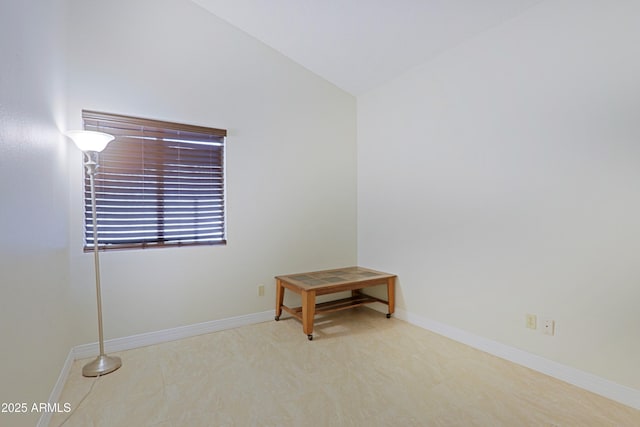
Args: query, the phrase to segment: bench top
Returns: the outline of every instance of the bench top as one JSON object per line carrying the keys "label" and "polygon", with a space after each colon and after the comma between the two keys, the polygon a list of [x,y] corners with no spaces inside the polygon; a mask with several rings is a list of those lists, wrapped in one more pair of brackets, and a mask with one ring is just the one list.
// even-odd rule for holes
{"label": "bench top", "polygon": [[349,284],[353,284],[363,282],[373,282],[382,281],[392,277],[397,277],[395,275],[357,266],[343,268],[294,274],[276,276],[275,278],[287,283],[303,289],[311,289],[339,287]]}

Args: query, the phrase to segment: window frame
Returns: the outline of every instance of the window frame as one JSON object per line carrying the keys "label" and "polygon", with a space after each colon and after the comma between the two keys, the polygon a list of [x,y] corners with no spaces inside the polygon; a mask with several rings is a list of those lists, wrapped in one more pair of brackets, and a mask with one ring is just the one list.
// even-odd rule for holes
{"label": "window frame", "polygon": [[[141,249],[167,247],[227,245],[226,140],[227,130],[88,110],[82,110],[83,129],[110,133],[116,137],[98,157],[98,166],[95,178],[98,226],[98,250]],[[93,251],[93,236],[89,174],[84,170],[84,217],[83,248],[85,252]],[[131,232],[132,238],[120,237],[120,242],[114,239],[119,232],[122,237]],[[125,173],[114,173],[114,170],[131,169]],[[117,202],[108,202],[109,197],[117,197]],[[198,208],[200,201],[205,202],[204,208]],[[154,218],[157,230],[153,234]],[[125,225],[111,225],[118,222]]]}

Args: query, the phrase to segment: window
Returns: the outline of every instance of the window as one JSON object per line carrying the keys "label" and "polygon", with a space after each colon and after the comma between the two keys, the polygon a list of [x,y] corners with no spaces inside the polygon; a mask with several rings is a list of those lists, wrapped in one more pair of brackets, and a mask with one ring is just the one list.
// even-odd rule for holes
{"label": "window", "polygon": [[[98,234],[98,244],[101,249],[138,248],[209,244],[225,244],[225,185],[224,154],[226,130],[187,125],[83,110],[84,129],[109,133],[116,137],[99,156],[97,173],[95,179]],[[85,170],[85,251],[93,248],[92,216],[89,178]]]}

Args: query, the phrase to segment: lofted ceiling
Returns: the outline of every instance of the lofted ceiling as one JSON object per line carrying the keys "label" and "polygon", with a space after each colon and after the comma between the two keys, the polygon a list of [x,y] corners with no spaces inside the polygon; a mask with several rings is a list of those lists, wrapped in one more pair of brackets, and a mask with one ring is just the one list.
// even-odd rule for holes
{"label": "lofted ceiling", "polygon": [[514,17],[542,0],[192,0],[212,13],[254,37],[351,94],[359,95],[434,57],[440,53],[489,28]]}

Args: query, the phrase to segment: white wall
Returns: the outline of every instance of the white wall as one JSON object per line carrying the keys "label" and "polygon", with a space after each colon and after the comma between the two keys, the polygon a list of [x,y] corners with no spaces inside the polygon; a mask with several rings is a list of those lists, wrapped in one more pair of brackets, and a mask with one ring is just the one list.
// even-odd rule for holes
{"label": "white wall", "polygon": [[[96,1],[70,0],[68,33],[69,55],[67,87],[69,127],[79,127],[82,108],[228,129],[227,172],[228,210],[228,244],[224,246],[106,252],[101,257],[106,339],[274,309],[274,275],[292,272],[356,264],[356,103],[355,99],[187,0]],[[92,255],[82,253],[82,169],[80,152],[70,152],[70,165],[75,165],[71,183],[71,284],[77,322],[82,329],[75,338],[77,344],[96,341]],[[268,286],[265,298],[256,296],[259,282]]]}
{"label": "white wall", "polygon": [[[640,3],[634,0],[546,1],[513,20],[494,28],[358,99],[358,263],[399,274],[399,306],[412,313],[477,334],[640,390],[640,342],[637,338],[640,324],[640,58],[638,51]],[[524,328],[525,312],[556,320],[556,334],[553,338]]]}
{"label": "white wall", "polygon": [[[67,298],[69,273],[68,256],[68,169],[66,144],[57,127],[65,119],[61,80],[62,4],[58,1],[31,0],[0,3],[0,194],[0,402],[25,402],[30,413],[32,403],[46,402],[72,344],[69,316],[70,306]],[[31,426],[37,423],[38,413],[12,415],[0,412],[0,425]]]}

